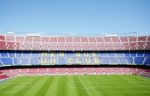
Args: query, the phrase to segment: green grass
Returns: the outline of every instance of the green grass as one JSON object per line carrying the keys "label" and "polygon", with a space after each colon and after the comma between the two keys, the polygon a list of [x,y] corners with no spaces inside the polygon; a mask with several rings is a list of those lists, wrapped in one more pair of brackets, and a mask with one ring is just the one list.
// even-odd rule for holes
{"label": "green grass", "polygon": [[140,77],[142,76],[126,75],[98,75],[92,76],[88,75],[84,76],[86,75],[82,76],[35,76],[29,77],[31,76],[13,78],[6,81],[0,83],[0,96],[150,96],[150,78]]}

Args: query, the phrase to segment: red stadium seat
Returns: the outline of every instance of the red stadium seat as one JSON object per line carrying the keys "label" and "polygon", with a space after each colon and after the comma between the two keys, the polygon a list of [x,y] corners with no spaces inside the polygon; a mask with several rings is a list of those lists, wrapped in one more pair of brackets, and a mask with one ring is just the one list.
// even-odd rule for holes
{"label": "red stadium seat", "polygon": [[49,43],[49,50],[58,50],[58,46],[57,43],[52,42],[54,43]]}
{"label": "red stadium seat", "polygon": [[58,68],[57,70],[57,74],[61,74],[59,75],[63,74],[66,74],[66,68]]}
{"label": "red stadium seat", "polygon": [[23,46],[19,46],[22,48],[20,49],[27,50],[32,50],[32,43],[28,42],[24,42],[23,44],[19,44]]}
{"label": "red stadium seat", "polygon": [[143,42],[144,41],[145,43],[147,36],[139,36],[138,38],[138,42],[142,41]]}
{"label": "red stadium seat", "polygon": [[6,35],[6,41],[15,41],[15,36],[11,35],[13,36]]}
{"label": "red stadium seat", "polygon": [[14,42],[7,42],[7,49],[10,50],[15,50],[16,48],[16,43]]}
{"label": "red stadium seat", "polygon": [[130,46],[129,43],[122,43],[124,50],[130,50]]}
{"label": "red stadium seat", "polygon": [[141,42],[141,41],[137,43],[137,50],[141,50],[145,49],[145,42]]}
{"label": "red stadium seat", "polygon": [[99,49],[98,45],[96,44],[98,43],[92,43],[92,42],[88,45],[90,46],[90,50],[95,51]]}
{"label": "red stadium seat", "polygon": [[39,36],[34,36],[33,40],[34,44],[36,42],[40,43],[41,41],[41,37]]}
{"label": "red stadium seat", "polygon": [[49,50],[49,44],[47,43],[41,43],[41,50]]}
{"label": "red stadium seat", "polygon": [[137,42],[137,37],[133,36],[129,36],[128,39],[129,37],[129,43],[133,42]]}
{"label": "red stadium seat", "polygon": [[25,42],[33,42],[33,38],[35,37],[32,36],[26,36],[25,38]]}
{"label": "red stadium seat", "polygon": [[97,43],[102,42],[104,42],[104,38],[102,37],[95,37],[95,38],[97,42]]}
{"label": "red stadium seat", "polygon": [[68,43],[69,42],[73,42],[73,37],[66,37],[66,42]]}
{"label": "red stadium seat", "polygon": [[96,43],[96,38],[94,37],[90,37],[88,38],[90,43],[92,42]]}
{"label": "red stadium seat", "polygon": [[38,73],[38,72],[37,68],[31,68],[33,69],[28,69],[28,75],[34,75]]}
{"label": "red stadium seat", "polygon": [[49,41],[49,37],[41,37],[42,39],[41,43],[42,42],[48,43]]}
{"label": "red stadium seat", "polygon": [[104,42],[112,42],[111,37],[104,37]]}
{"label": "red stadium seat", "polygon": [[6,42],[4,41],[0,41],[0,49],[3,50],[7,50]]}
{"label": "red stadium seat", "polygon": [[38,68],[38,74],[47,74],[49,68]]}
{"label": "red stadium seat", "polygon": [[83,43],[82,44],[82,49],[83,51],[90,50],[90,47],[89,43],[85,43],[87,42]]}
{"label": "red stadium seat", "polygon": [[112,42],[120,42],[120,41],[119,37],[110,37],[112,38]]}
{"label": "red stadium seat", "polygon": [[65,41],[65,37],[58,37],[58,42],[64,42],[65,44],[66,39]]}
{"label": "red stadium seat", "polygon": [[124,50],[122,43],[114,43],[114,50]]}
{"label": "red stadium seat", "polygon": [[73,37],[72,40],[73,38],[73,42],[81,42],[81,37]]}
{"label": "red stadium seat", "polygon": [[146,50],[150,50],[150,42],[146,42],[145,48]]}
{"label": "red stadium seat", "polygon": [[100,51],[101,50],[106,50],[106,43],[102,42],[103,43],[98,43],[98,45],[97,45]]}
{"label": "red stadium seat", "polygon": [[128,37],[120,37],[121,43],[125,42],[126,44],[128,41]]}
{"label": "red stadium seat", "polygon": [[75,68],[67,68],[67,74],[75,74]]}
{"label": "red stadium seat", "polygon": [[81,37],[81,41],[82,43],[86,42],[90,42],[88,40],[88,37]]}
{"label": "red stadium seat", "polygon": [[4,35],[0,35],[0,41],[5,41],[5,36]]}
{"label": "red stadium seat", "polygon": [[30,49],[35,50],[40,50],[41,48],[41,43],[32,43],[32,48]]}
{"label": "red stadium seat", "polygon": [[147,41],[150,42],[150,36],[147,36]]}
{"label": "red stadium seat", "polygon": [[137,49],[137,45],[136,42],[131,42],[133,43],[129,43],[130,49],[131,50],[136,50]]}
{"label": "red stadium seat", "polygon": [[65,42],[61,42],[63,43],[58,43],[58,50],[66,50]]}
{"label": "red stadium seat", "polygon": [[49,40],[49,42],[56,42],[57,44],[57,37],[50,37]]}
{"label": "red stadium seat", "polygon": [[80,42],[78,43],[74,43],[74,50],[79,51],[83,50],[82,49],[82,43]]}
{"label": "red stadium seat", "polygon": [[106,50],[114,50],[115,48],[114,49],[114,44],[112,43],[106,43]]}
{"label": "red stadium seat", "polygon": [[66,43],[66,50],[74,50],[74,46],[73,43]]}
{"label": "red stadium seat", "polygon": [[49,74],[55,75],[57,73],[57,69],[55,68],[49,68],[47,71],[48,75]]}
{"label": "red stadium seat", "polygon": [[85,69],[83,68],[76,68],[76,73],[79,74],[85,74]]}
{"label": "red stadium seat", "polygon": [[94,73],[94,68],[85,68],[86,75],[87,74],[94,74],[95,72]]}

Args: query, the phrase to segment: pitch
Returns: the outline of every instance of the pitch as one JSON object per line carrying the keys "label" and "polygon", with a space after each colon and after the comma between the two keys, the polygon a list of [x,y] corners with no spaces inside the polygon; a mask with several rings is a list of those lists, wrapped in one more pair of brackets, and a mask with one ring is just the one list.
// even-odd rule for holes
{"label": "pitch", "polygon": [[150,96],[150,78],[146,78],[141,76],[129,75],[93,75],[95,76],[90,75],[78,76],[80,75],[76,76],[26,76],[13,78],[2,82],[0,82],[0,96]]}

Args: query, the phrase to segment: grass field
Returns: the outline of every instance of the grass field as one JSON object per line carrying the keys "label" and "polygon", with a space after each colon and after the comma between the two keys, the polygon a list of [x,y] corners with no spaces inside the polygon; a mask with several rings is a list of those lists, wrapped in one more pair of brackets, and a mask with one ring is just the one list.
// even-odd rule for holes
{"label": "grass field", "polygon": [[35,76],[29,77],[31,76],[23,77],[19,77],[10,79],[6,81],[0,83],[0,96],[150,96],[150,78],[145,78],[140,76],[126,75],[99,75],[91,76],[85,75],[83,76]]}

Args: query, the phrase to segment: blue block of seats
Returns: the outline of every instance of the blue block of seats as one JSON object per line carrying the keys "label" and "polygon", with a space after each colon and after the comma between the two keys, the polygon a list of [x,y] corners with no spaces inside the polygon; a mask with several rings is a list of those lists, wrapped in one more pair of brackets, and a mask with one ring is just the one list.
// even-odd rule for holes
{"label": "blue block of seats", "polygon": [[6,65],[13,65],[13,63],[12,58],[1,58],[1,62]]}
{"label": "blue block of seats", "polygon": [[20,65],[21,59],[22,58],[14,58],[14,65]]}
{"label": "blue block of seats", "polygon": [[105,65],[110,64],[110,61],[108,57],[101,57],[100,61],[101,59],[101,64],[107,64]]}
{"label": "blue block of seats", "polygon": [[127,64],[128,62],[127,63],[127,58],[125,57],[118,57],[119,63],[120,64]]}
{"label": "blue block of seats", "polygon": [[22,58],[20,64],[23,65],[29,65],[29,58]]}
{"label": "blue block of seats", "polygon": [[145,57],[146,59],[144,63],[144,65],[150,65],[150,57]]}
{"label": "blue block of seats", "polygon": [[144,60],[144,57],[135,57],[134,59],[134,63],[140,65],[142,65]]}
{"label": "blue block of seats", "polygon": [[126,57],[128,65],[129,64],[133,64],[133,58],[131,57]]}
{"label": "blue block of seats", "polygon": [[34,65],[39,65],[39,58],[32,58],[34,57],[30,58],[30,60],[29,64]]}
{"label": "blue block of seats", "polygon": [[0,55],[1,53],[1,57],[9,57],[7,52],[1,52]]}
{"label": "blue block of seats", "polygon": [[119,62],[118,57],[112,57],[108,58],[110,59],[110,64],[119,64]]}

